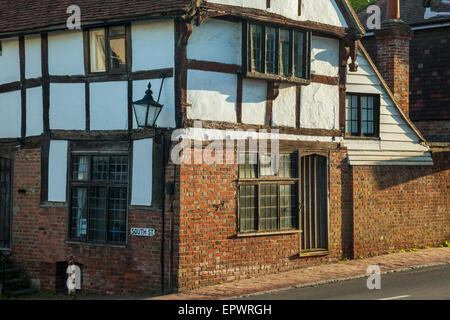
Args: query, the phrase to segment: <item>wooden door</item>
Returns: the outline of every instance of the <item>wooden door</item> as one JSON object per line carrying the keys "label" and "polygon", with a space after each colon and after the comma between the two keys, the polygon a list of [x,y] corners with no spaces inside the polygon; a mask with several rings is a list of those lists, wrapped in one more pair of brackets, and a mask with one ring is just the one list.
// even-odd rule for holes
{"label": "wooden door", "polygon": [[302,156],[300,162],[301,181],[300,182],[300,198],[301,206],[300,213],[301,239],[300,250],[301,254],[312,252],[322,252],[328,250],[328,183],[327,156],[316,154],[308,154]]}

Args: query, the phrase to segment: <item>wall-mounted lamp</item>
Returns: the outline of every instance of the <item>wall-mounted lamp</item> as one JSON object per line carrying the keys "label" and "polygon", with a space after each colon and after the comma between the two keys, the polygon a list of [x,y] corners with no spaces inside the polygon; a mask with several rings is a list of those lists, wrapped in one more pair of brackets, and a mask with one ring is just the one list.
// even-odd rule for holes
{"label": "wall-mounted lamp", "polygon": [[153,98],[153,92],[151,89],[151,83],[149,82],[147,91],[143,99],[133,102],[134,110],[137,123],[139,128],[156,128],[156,122],[162,110],[163,105],[159,103],[160,98],[164,82],[165,77],[163,75],[159,94],[157,102]]}

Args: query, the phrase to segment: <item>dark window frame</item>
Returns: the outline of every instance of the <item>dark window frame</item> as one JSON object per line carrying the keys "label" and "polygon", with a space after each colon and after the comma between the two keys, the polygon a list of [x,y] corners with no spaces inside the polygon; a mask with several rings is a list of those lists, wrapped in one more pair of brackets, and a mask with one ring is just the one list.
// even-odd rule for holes
{"label": "dark window frame", "polygon": [[[346,92],[345,113],[345,121],[344,132],[346,137],[351,138],[380,138],[380,94],[357,93],[351,92]],[[373,134],[364,134],[363,129],[362,131],[363,126],[362,111],[362,97],[373,97],[373,116],[374,130]],[[358,99],[358,105],[357,109],[358,114],[357,116],[358,126],[358,130],[356,133],[348,132],[347,129],[347,98],[350,96],[356,96]]]}
{"label": "dark window frame", "polygon": [[[306,85],[310,84],[311,74],[311,42],[312,34],[310,30],[301,29],[283,26],[274,24],[244,21],[243,24],[242,51],[243,71],[244,77],[302,84]],[[252,65],[252,26],[261,26],[263,35],[262,44],[263,48],[261,66],[262,64],[262,71],[257,71]],[[267,72],[267,30],[271,28],[276,28],[276,49],[278,53],[276,56],[276,73],[272,74]],[[290,49],[289,74],[285,75],[282,73],[280,60],[282,56],[280,38],[280,30],[288,30],[290,34]],[[303,64],[304,68],[303,77],[296,76],[295,63],[295,57],[294,53],[295,49],[294,38],[294,32],[304,33]]]}
{"label": "dark window frame", "polygon": [[[120,24],[118,25],[95,26],[84,29],[83,35],[84,37],[84,48],[85,70],[86,75],[123,75],[131,72],[132,49],[131,40],[131,24]],[[110,33],[109,30],[115,27],[124,27],[125,31],[124,37],[125,41],[125,69],[120,71],[115,70],[111,70],[110,47],[110,40],[115,38],[117,39],[123,37],[110,37]],[[90,35],[91,31],[96,30],[100,30],[102,29],[104,30],[105,38],[105,71],[92,71],[91,66],[91,42]]]}
{"label": "dark window frame", "polygon": [[[299,217],[299,188],[300,184],[299,163],[299,152],[281,152],[280,155],[293,155],[295,158],[295,177],[281,177],[280,172],[281,164],[276,175],[261,175],[261,156],[256,152],[249,152],[257,154],[256,174],[256,178],[242,178],[240,175],[241,166],[239,169],[238,176],[237,205],[237,229],[238,235],[243,236],[263,234],[300,232]],[[277,200],[277,227],[274,229],[262,229],[261,222],[261,186],[276,185],[277,190],[276,194]],[[241,206],[240,202],[241,194],[241,188],[246,186],[255,186],[256,188],[257,199],[256,210],[256,230],[241,230]],[[295,194],[295,203],[291,204],[296,208],[295,225],[291,228],[281,228],[281,195],[280,190],[281,186],[293,186]]]}
{"label": "dark window frame", "polygon": [[[67,238],[69,242],[75,242],[80,243],[101,245],[124,246],[127,244],[128,236],[128,220],[131,184],[131,156],[129,151],[103,151],[99,152],[93,151],[76,151],[70,151],[69,156],[68,189],[68,223]],[[105,240],[89,239],[90,226],[90,204],[91,190],[96,187],[101,187],[106,188],[105,228]],[[110,218],[109,216],[111,196],[111,188],[121,189],[125,189],[126,196],[124,225],[125,225],[123,241],[115,241],[110,239],[109,234]],[[72,228],[73,190],[77,188],[86,188],[86,196],[86,234],[82,237],[72,237]],[[127,177],[126,181],[111,181],[110,177],[111,173],[110,169],[112,157],[127,157]],[[93,181],[92,176],[92,162],[93,157],[108,157],[108,180],[99,181]],[[74,167],[74,161],[75,157],[88,157],[88,180],[79,180],[73,179]]]}

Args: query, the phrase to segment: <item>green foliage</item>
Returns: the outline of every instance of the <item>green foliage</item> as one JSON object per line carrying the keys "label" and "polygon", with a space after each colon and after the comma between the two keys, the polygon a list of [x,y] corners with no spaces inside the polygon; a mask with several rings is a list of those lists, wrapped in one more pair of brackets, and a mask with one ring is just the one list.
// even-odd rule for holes
{"label": "green foliage", "polygon": [[445,241],[443,245],[443,247],[449,247],[450,245],[450,243],[447,241]]}
{"label": "green foliage", "polygon": [[357,12],[366,6],[376,1],[374,0],[351,0],[349,1],[355,11]]}

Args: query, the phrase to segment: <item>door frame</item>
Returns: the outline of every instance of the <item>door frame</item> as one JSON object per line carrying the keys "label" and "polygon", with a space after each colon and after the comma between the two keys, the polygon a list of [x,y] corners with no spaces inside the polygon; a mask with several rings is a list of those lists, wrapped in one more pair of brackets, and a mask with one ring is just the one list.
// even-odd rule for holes
{"label": "door frame", "polygon": [[326,195],[326,206],[327,204],[326,212],[327,222],[326,226],[327,236],[326,242],[327,242],[327,250],[307,251],[302,251],[302,243],[304,235],[305,230],[303,230],[302,217],[302,213],[304,204],[302,197],[302,189],[300,185],[298,189],[299,207],[299,219],[298,224],[301,231],[299,234],[299,256],[303,257],[305,256],[309,256],[328,255],[330,248],[330,182],[330,156],[329,152],[323,150],[309,150],[300,150],[298,154],[298,164],[300,180],[300,183],[303,183],[303,177],[301,174],[301,162],[302,158],[312,155],[316,155],[324,157],[326,161]]}
{"label": "door frame", "polygon": [[10,162],[10,178],[9,176],[10,183],[9,198],[10,202],[9,209],[9,247],[3,248],[0,247],[0,250],[3,251],[9,252],[12,250],[13,232],[13,186],[14,178],[13,180],[14,174],[14,154],[12,153],[8,153],[0,152],[0,158],[8,159]]}

